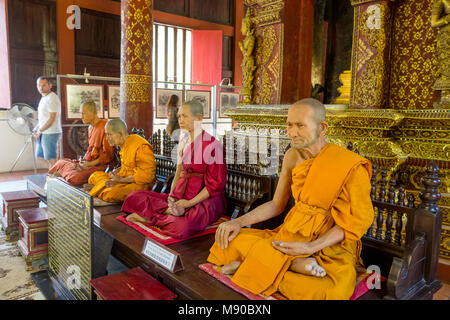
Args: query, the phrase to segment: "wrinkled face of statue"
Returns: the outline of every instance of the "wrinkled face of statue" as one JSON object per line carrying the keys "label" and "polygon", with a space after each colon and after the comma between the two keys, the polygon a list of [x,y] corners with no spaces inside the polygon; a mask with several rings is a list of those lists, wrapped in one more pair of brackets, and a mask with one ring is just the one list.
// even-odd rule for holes
{"label": "wrinkled face of statue", "polygon": [[39,92],[42,96],[45,96],[50,93],[52,86],[53,85],[49,84],[47,80],[44,79],[37,82],[37,88]]}
{"label": "wrinkled face of statue", "polygon": [[178,115],[178,119],[180,128],[189,132],[194,130],[194,123],[196,119],[192,114],[190,110],[190,106],[188,105],[183,105],[179,108]]}
{"label": "wrinkled face of statue", "polygon": [[320,128],[319,124],[316,124],[314,120],[314,112],[312,108],[306,105],[297,105],[289,108],[287,120],[287,133],[291,140],[291,144],[294,148],[299,149],[303,149],[308,147],[314,144],[318,140],[320,133]]}
{"label": "wrinkled face of statue", "polygon": [[105,128],[106,138],[108,142],[111,146],[120,146],[121,142],[122,144],[123,136],[121,132],[114,132],[112,131],[110,126],[106,126]]}
{"label": "wrinkled face of statue", "polygon": [[84,124],[93,124],[93,121],[94,123],[96,113],[92,111],[91,110],[89,107],[84,107],[84,105],[82,105],[80,109],[81,111],[81,117]]}

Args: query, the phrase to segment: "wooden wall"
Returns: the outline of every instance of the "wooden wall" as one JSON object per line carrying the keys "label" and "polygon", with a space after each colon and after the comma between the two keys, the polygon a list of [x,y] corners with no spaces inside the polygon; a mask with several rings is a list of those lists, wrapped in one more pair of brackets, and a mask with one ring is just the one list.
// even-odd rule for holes
{"label": "wooden wall", "polygon": [[24,102],[37,108],[40,96],[36,88],[36,81],[37,77],[44,74],[56,80],[58,60],[56,37],[56,5],[54,1],[38,0],[23,0],[19,1],[8,1],[8,11],[10,56],[12,103],[19,102]]}
{"label": "wooden wall", "polygon": [[103,76],[120,77],[120,54],[121,32],[121,23],[120,16],[82,8],[81,13],[81,30],[75,30],[75,70],[76,74],[83,74],[85,67],[91,75]]}

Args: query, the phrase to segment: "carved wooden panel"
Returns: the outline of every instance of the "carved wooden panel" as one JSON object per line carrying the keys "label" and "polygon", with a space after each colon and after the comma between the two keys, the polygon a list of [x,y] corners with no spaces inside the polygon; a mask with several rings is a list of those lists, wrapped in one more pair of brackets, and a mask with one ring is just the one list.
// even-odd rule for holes
{"label": "carved wooden panel", "polygon": [[157,10],[184,16],[188,16],[189,14],[189,0],[154,0],[154,10]]}
{"label": "carved wooden panel", "polygon": [[41,97],[36,88],[36,78],[44,74],[51,78],[56,79],[58,58],[57,56],[56,33],[56,3],[52,1],[20,0],[22,1],[8,1],[8,20],[10,44],[11,83],[12,93],[12,102],[23,102],[36,107]]}
{"label": "carved wooden panel", "polygon": [[233,13],[234,9],[234,0],[216,0],[212,1],[208,0],[190,0],[190,17],[193,18],[208,21],[226,25],[234,25],[234,17]]}

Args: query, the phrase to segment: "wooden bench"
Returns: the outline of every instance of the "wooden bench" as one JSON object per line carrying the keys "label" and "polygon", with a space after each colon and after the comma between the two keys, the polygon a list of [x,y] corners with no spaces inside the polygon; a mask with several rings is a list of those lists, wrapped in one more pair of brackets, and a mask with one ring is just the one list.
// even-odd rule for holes
{"label": "wooden bench", "polygon": [[[388,279],[382,283],[382,290],[371,290],[359,299],[431,299],[433,294],[443,285],[437,279],[437,270],[442,214],[437,206],[440,196],[437,190],[440,183],[437,166],[430,166],[423,180],[424,187],[420,195],[421,203],[415,207],[415,200],[411,195],[407,196],[404,189],[393,180],[387,181],[388,173],[384,170],[378,170],[374,164],[374,174],[371,182],[372,188],[371,196],[375,211],[374,223],[362,239],[363,247],[362,256],[366,266],[375,265],[380,267],[382,275]],[[174,274],[169,272],[141,254],[145,236],[115,219],[123,213],[109,212],[100,216],[97,225],[114,238],[112,254],[131,268],[139,266],[161,282],[181,298],[190,299],[244,299],[244,297],[221,283],[198,268],[198,265],[205,262],[214,239],[212,234],[167,246],[181,254],[186,270]],[[228,208],[227,214],[233,218],[244,214],[272,198],[278,178],[276,175],[268,176],[261,175],[262,167],[258,165],[240,164],[235,162],[227,165],[228,173],[226,192]],[[171,162],[169,136],[163,132],[157,132],[149,139],[154,146],[157,165],[157,181],[152,190],[168,193],[176,166]],[[267,222],[252,226],[256,228],[273,228],[279,225],[293,204],[292,198],[283,213]],[[228,154],[228,158],[237,156]],[[161,149],[160,144],[167,146]],[[225,151],[229,150],[225,143]]]}
{"label": "wooden bench", "polygon": [[[375,211],[375,218],[373,224],[362,239],[363,249],[361,255],[366,266],[378,266],[387,281],[382,283],[382,290],[371,290],[359,299],[432,299],[433,294],[443,285],[437,278],[437,273],[440,236],[442,221],[442,214],[437,204],[440,198],[438,190],[440,183],[438,176],[439,170],[436,165],[430,165],[423,180],[424,187],[420,194],[421,203],[415,207],[416,200],[413,195],[406,196],[405,189],[398,185],[393,177],[389,182],[385,180],[388,174],[386,170],[378,171],[375,163],[373,169],[371,198]],[[250,211],[260,204],[272,198],[278,178],[274,176],[261,176],[257,165],[235,164],[227,165],[228,173],[226,189],[226,196],[228,207],[228,215],[234,218]],[[257,228],[275,228],[280,224],[294,203],[292,196],[286,208],[282,214],[266,222],[251,227]],[[155,143],[162,133],[156,132],[151,140]],[[173,175],[173,171],[167,170],[168,176]],[[158,179],[165,181],[164,173]],[[201,238],[212,244],[212,240],[208,236],[208,240]],[[206,259],[207,253],[203,252],[201,256]],[[163,132],[163,140],[169,138]],[[168,161],[168,159],[160,157],[161,160]],[[228,151],[224,142],[224,149]],[[166,187],[163,192],[168,192]],[[248,151],[245,158],[248,159]],[[161,156],[154,154],[157,158]]]}

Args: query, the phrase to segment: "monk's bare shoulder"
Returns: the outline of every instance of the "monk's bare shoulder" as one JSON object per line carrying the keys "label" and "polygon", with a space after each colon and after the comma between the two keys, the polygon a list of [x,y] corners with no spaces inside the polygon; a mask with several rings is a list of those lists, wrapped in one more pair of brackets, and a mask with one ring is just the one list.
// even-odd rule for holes
{"label": "monk's bare shoulder", "polygon": [[300,153],[295,148],[291,147],[285,154],[282,166],[283,166],[282,170],[292,171],[298,165],[305,160]]}

